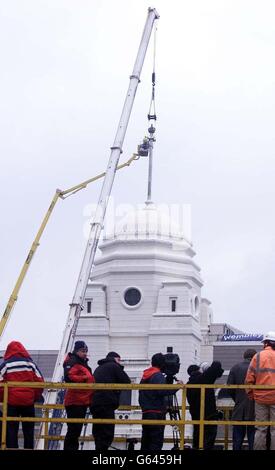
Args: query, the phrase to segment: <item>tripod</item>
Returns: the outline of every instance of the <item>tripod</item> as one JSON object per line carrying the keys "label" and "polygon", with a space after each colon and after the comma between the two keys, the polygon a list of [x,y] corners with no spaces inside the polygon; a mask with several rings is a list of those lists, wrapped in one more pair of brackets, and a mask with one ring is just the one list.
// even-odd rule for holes
{"label": "tripod", "polygon": [[[84,446],[84,440],[81,440],[81,436],[82,438],[84,437],[85,439],[87,430],[88,423],[86,421],[83,425],[82,432],[82,436],[81,434],[79,441],[80,439],[80,450],[83,450]],[[88,419],[90,415],[89,407],[86,412],[85,420],[86,419]]]}
{"label": "tripod", "polygon": [[[176,394],[172,395],[167,395],[167,411],[169,414],[170,420],[179,420],[181,419],[178,402],[176,395]],[[179,430],[178,426],[174,425],[172,426],[173,440],[173,445],[172,450],[179,450]],[[177,380],[175,376],[171,375],[172,376],[168,375],[167,374],[166,379],[167,384],[173,384],[173,380]]]}

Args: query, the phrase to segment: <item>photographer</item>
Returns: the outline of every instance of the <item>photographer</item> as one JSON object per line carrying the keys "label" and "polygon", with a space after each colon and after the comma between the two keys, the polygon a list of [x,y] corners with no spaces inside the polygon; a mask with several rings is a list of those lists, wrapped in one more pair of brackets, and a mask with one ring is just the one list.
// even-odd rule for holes
{"label": "photographer", "polygon": [[[177,390],[139,390],[139,401],[142,411],[142,420],[164,420],[167,411],[166,398],[169,395],[174,395]],[[146,452],[155,452],[162,449],[164,437],[164,425],[143,425],[142,428],[141,449],[139,450]],[[143,384],[167,384],[165,377],[162,372],[165,366],[165,356],[161,353],[157,353],[152,356],[151,363],[151,367],[145,370],[140,383]],[[182,383],[179,380],[178,383]]]}
{"label": "photographer", "polygon": [[[219,361],[214,361],[210,366],[205,362],[198,366],[194,364],[188,367],[187,372],[190,376],[189,380],[186,384],[214,384],[217,378],[221,377],[224,371]],[[221,418],[220,412],[216,409],[215,390],[210,388],[205,390],[205,399],[204,420],[216,420]],[[190,408],[190,413],[193,420],[200,420],[200,404],[201,394],[200,389],[187,388],[187,398]],[[204,450],[213,450],[217,433],[217,425],[206,425],[204,429]],[[199,425],[193,425],[193,449],[199,449]]]}

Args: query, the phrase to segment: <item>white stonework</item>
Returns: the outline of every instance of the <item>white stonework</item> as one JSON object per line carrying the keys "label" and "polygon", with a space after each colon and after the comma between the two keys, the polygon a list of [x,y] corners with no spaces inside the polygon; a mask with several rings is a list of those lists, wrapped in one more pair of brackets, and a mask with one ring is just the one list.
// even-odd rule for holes
{"label": "white stonework", "polygon": [[201,331],[202,337],[201,352],[201,356],[203,360],[210,363],[213,362],[213,342],[211,341],[209,336],[210,326],[212,323],[212,319],[213,313],[211,307],[211,303],[208,299],[202,298],[201,301],[201,310],[200,308],[201,316]]}
{"label": "white stonework", "polygon": [[[143,369],[149,366],[151,356],[157,352],[167,353],[167,347],[172,347],[174,352],[180,355],[181,367],[178,377],[186,381],[187,377],[186,368],[192,363],[197,363],[211,356],[211,351],[207,344],[207,334],[211,317],[210,301],[201,298],[202,281],[199,267],[194,260],[195,253],[190,241],[186,239],[181,229],[151,203],[140,210],[132,212],[119,223],[100,246],[101,254],[97,257],[87,290],[84,308],[78,326],[77,337],[85,340],[89,347],[91,365],[95,368],[98,360],[106,355],[109,350],[118,351],[125,362],[125,368],[134,381],[139,381]],[[125,299],[125,293],[130,289],[137,289],[139,298],[130,306]],[[202,348],[205,354],[201,354]]]}
{"label": "white stonework", "polygon": [[[85,340],[89,348],[90,362],[94,370],[98,360],[106,356],[109,351],[116,351],[121,355],[126,371],[133,381],[139,383],[143,370],[149,366],[152,355],[158,352],[166,353],[168,347],[180,356],[181,367],[177,378],[188,381],[187,368],[190,364],[213,359],[213,347],[209,344],[207,337],[212,314],[209,301],[201,297],[202,280],[199,266],[194,262],[195,253],[190,242],[176,224],[158,210],[152,203],[137,212],[132,212],[109,233],[100,246],[101,254],[97,257],[87,290],[84,308],[78,325],[77,338]],[[140,426],[119,426],[116,427],[116,436],[140,437]],[[140,411],[118,412],[117,416],[122,420],[129,415],[133,418],[140,417]],[[138,393],[134,391],[131,398],[131,405],[138,405]],[[186,425],[185,434],[190,437],[192,428]],[[166,426],[166,435],[171,436],[171,427]],[[179,403],[182,398],[178,395]]]}

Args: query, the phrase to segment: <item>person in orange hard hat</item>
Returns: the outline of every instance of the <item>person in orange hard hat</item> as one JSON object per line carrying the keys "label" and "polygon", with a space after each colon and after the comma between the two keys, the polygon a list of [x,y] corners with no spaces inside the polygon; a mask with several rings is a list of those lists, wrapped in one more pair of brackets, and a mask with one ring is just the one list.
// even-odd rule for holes
{"label": "person in orange hard hat", "polygon": [[[245,380],[245,384],[258,385],[274,385],[274,389],[247,389],[248,397],[255,400],[255,421],[275,421],[275,331],[270,331],[263,337],[263,350],[254,355],[250,363]],[[266,450],[266,439],[268,426],[260,426],[256,425],[256,430],[254,442],[254,450]],[[270,426],[270,438],[271,436],[270,450],[275,450],[275,426]]]}

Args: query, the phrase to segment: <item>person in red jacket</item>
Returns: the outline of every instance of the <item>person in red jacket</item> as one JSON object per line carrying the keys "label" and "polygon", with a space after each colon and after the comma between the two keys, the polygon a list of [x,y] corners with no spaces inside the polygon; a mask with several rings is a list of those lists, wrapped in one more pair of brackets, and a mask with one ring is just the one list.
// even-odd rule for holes
{"label": "person in red jacket", "polygon": [[[39,369],[30,356],[28,352],[20,342],[12,341],[8,345],[4,355],[4,360],[0,366],[0,380],[6,381],[33,382],[45,382]],[[9,417],[35,417],[34,402],[39,400],[42,396],[43,388],[21,387],[9,387],[8,398],[8,408],[7,412]],[[18,448],[18,439],[19,421],[15,421],[7,423],[7,448]],[[34,422],[22,422],[22,426],[24,439],[24,448],[30,449],[34,449]],[[0,389],[0,401],[3,401],[3,386]]]}
{"label": "person in red jacket", "polygon": [[[95,381],[91,369],[88,364],[88,357],[87,359],[88,348],[84,341],[76,341],[75,343],[73,352],[68,354],[63,364],[64,370],[64,376],[65,382],[84,383],[92,383]],[[69,418],[85,418],[87,409],[91,402],[93,390],[89,389],[67,389],[64,402],[68,419]],[[67,423],[68,428],[64,443],[64,450],[78,450],[79,444],[78,439],[81,433],[83,425],[82,423]]]}

